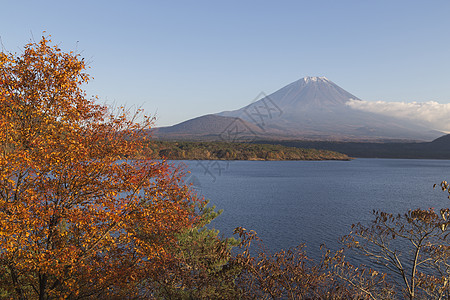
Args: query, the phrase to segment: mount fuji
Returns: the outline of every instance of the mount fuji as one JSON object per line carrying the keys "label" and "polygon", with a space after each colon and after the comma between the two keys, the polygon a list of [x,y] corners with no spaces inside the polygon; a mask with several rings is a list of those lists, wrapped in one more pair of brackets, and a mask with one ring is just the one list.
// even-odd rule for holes
{"label": "mount fuji", "polygon": [[162,139],[218,139],[234,141],[253,139],[294,139],[346,141],[430,141],[445,134],[410,121],[354,109],[348,105],[350,101],[361,101],[360,99],[346,91],[325,77],[305,77],[284,87],[269,95],[262,94],[259,100],[239,109],[195,118],[173,126],[157,128],[154,133],[155,137]]}

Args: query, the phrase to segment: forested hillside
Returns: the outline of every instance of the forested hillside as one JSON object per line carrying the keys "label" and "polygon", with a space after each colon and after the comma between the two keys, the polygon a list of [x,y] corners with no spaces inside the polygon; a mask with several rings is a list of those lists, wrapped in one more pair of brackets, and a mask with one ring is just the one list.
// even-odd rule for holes
{"label": "forested hillside", "polygon": [[332,151],[311,149],[304,149],[279,145],[259,144],[237,143],[213,142],[190,142],[182,141],[178,142],[158,141],[153,141],[146,144],[143,153],[145,155],[157,159],[161,159],[165,158],[173,160],[347,160],[351,159],[347,155]]}

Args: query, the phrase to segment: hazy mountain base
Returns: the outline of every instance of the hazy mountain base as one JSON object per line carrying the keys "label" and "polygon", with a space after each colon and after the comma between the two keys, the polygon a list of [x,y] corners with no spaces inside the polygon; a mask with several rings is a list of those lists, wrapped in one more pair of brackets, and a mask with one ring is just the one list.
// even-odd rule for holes
{"label": "hazy mountain base", "polygon": [[350,160],[350,156],[336,152],[327,150],[305,149],[276,145],[241,143],[212,142],[164,141],[153,141],[145,146],[141,155],[149,156],[156,159],[185,160]]}
{"label": "hazy mountain base", "polygon": [[320,149],[340,152],[352,157],[369,158],[393,158],[416,159],[450,159],[450,135],[445,135],[431,142],[412,142],[408,143],[402,142],[388,142],[384,143],[366,142],[346,142],[324,141],[287,140],[281,141],[268,140],[260,141],[255,141],[255,143],[270,144],[277,144],[291,147]]}

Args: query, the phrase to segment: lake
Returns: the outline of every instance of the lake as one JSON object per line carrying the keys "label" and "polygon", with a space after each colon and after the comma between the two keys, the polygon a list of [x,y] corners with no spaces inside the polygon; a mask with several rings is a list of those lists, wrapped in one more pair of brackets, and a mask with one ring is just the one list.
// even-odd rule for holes
{"label": "lake", "polygon": [[410,209],[434,207],[436,209],[449,206],[450,202],[447,198],[447,194],[437,188],[433,190],[433,184],[450,179],[450,161],[446,160],[371,159],[357,159],[350,161],[182,161],[191,172],[186,179],[218,209],[223,209],[223,213],[209,226],[220,230],[225,237],[231,236],[234,228],[239,226],[255,230],[271,252],[305,243],[307,254],[314,259],[320,258],[319,246],[324,243],[331,249],[337,249],[339,238],[349,232],[353,223],[361,222],[366,223],[373,219],[372,214],[373,209],[396,213],[405,212]]}

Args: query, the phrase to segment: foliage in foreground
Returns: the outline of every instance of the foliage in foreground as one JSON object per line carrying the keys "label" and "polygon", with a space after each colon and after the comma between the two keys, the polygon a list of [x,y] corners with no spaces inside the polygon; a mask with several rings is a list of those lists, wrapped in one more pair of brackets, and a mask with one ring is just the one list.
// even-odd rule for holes
{"label": "foliage in foreground", "polygon": [[197,208],[203,203],[181,183],[182,175],[166,163],[147,160],[119,160],[141,149],[144,134],[152,120],[144,116],[138,123],[122,109],[115,113],[87,98],[80,87],[90,79],[83,71],[86,63],[75,54],[63,52],[44,38],[38,43],[28,44],[21,55],[0,53],[0,285],[2,294],[12,298],[90,298],[126,295],[140,295],[146,289],[140,282],[155,275],[151,271],[170,257],[170,250],[177,246],[177,236],[182,232],[195,226],[199,219]]}
{"label": "foliage in foreground", "polygon": [[[241,240],[219,238],[217,231],[204,227],[218,214],[183,183],[183,173],[167,164],[147,159],[123,160],[143,151],[148,145],[144,138],[152,120],[144,116],[139,123],[123,109],[116,113],[87,99],[80,87],[90,79],[84,72],[85,64],[76,54],[63,52],[44,38],[38,43],[27,44],[22,55],[0,53],[0,296],[5,298],[28,299],[109,299],[113,298],[170,299],[355,299],[448,299],[450,295],[450,246],[448,242],[450,210],[444,209],[439,211],[418,209],[399,215],[376,212],[373,224],[355,224],[352,232],[343,239],[346,246],[371,259],[381,267],[377,270],[351,264],[345,260],[344,249],[334,252],[325,249],[321,262],[311,262],[302,246],[273,254],[268,253],[253,231],[237,228],[235,232]],[[220,145],[225,150],[223,159],[235,159],[233,150]],[[185,146],[195,152],[200,147],[187,144],[177,144],[178,150]],[[448,183],[442,182],[440,188],[449,191]],[[244,151],[240,155],[252,159],[250,154]],[[267,160],[273,154],[261,152]],[[265,151],[255,146],[251,151]]]}
{"label": "foliage in foreground", "polygon": [[[183,297],[174,297],[179,299],[205,298],[236,299],[449,299],[450,295],[449,277],[450,273],[450,250],[448,242],[449,209],[444,209],[437,213],[432,210],[415,209],[404,214],[394,215],[382,212],[374,212],[375,218],[370,225],[358,224],[353,226],[353,231],[342,240],[348,248],[372,260],[374,267],[370,268],[363,265],[354,266],[345,259],[345,248],[335,252],[324,250],[322,260],[318,262],[311,261],[307,256],[302,246],[270,254],[254,232],[239,228],[234,231],[240,238],[239,248],[234,255],[226,256],[226,264],[222,264],[224,256],[216,256],[220,272],[208,274],[214,278],[196,277],[191,282],[190,289],[183,289]],[[441,184],[443,190],[448,190],[448,186],[445,182]],[[183,286],[179,285],[171,286],[178,290]],[[218,254],[210,247],[209,252]],[[185,275],[193,274],[198,271],[193,271]],[[172,293],[167,299],[174,298]],[[219,288],[216,280],[222,284]]]}

